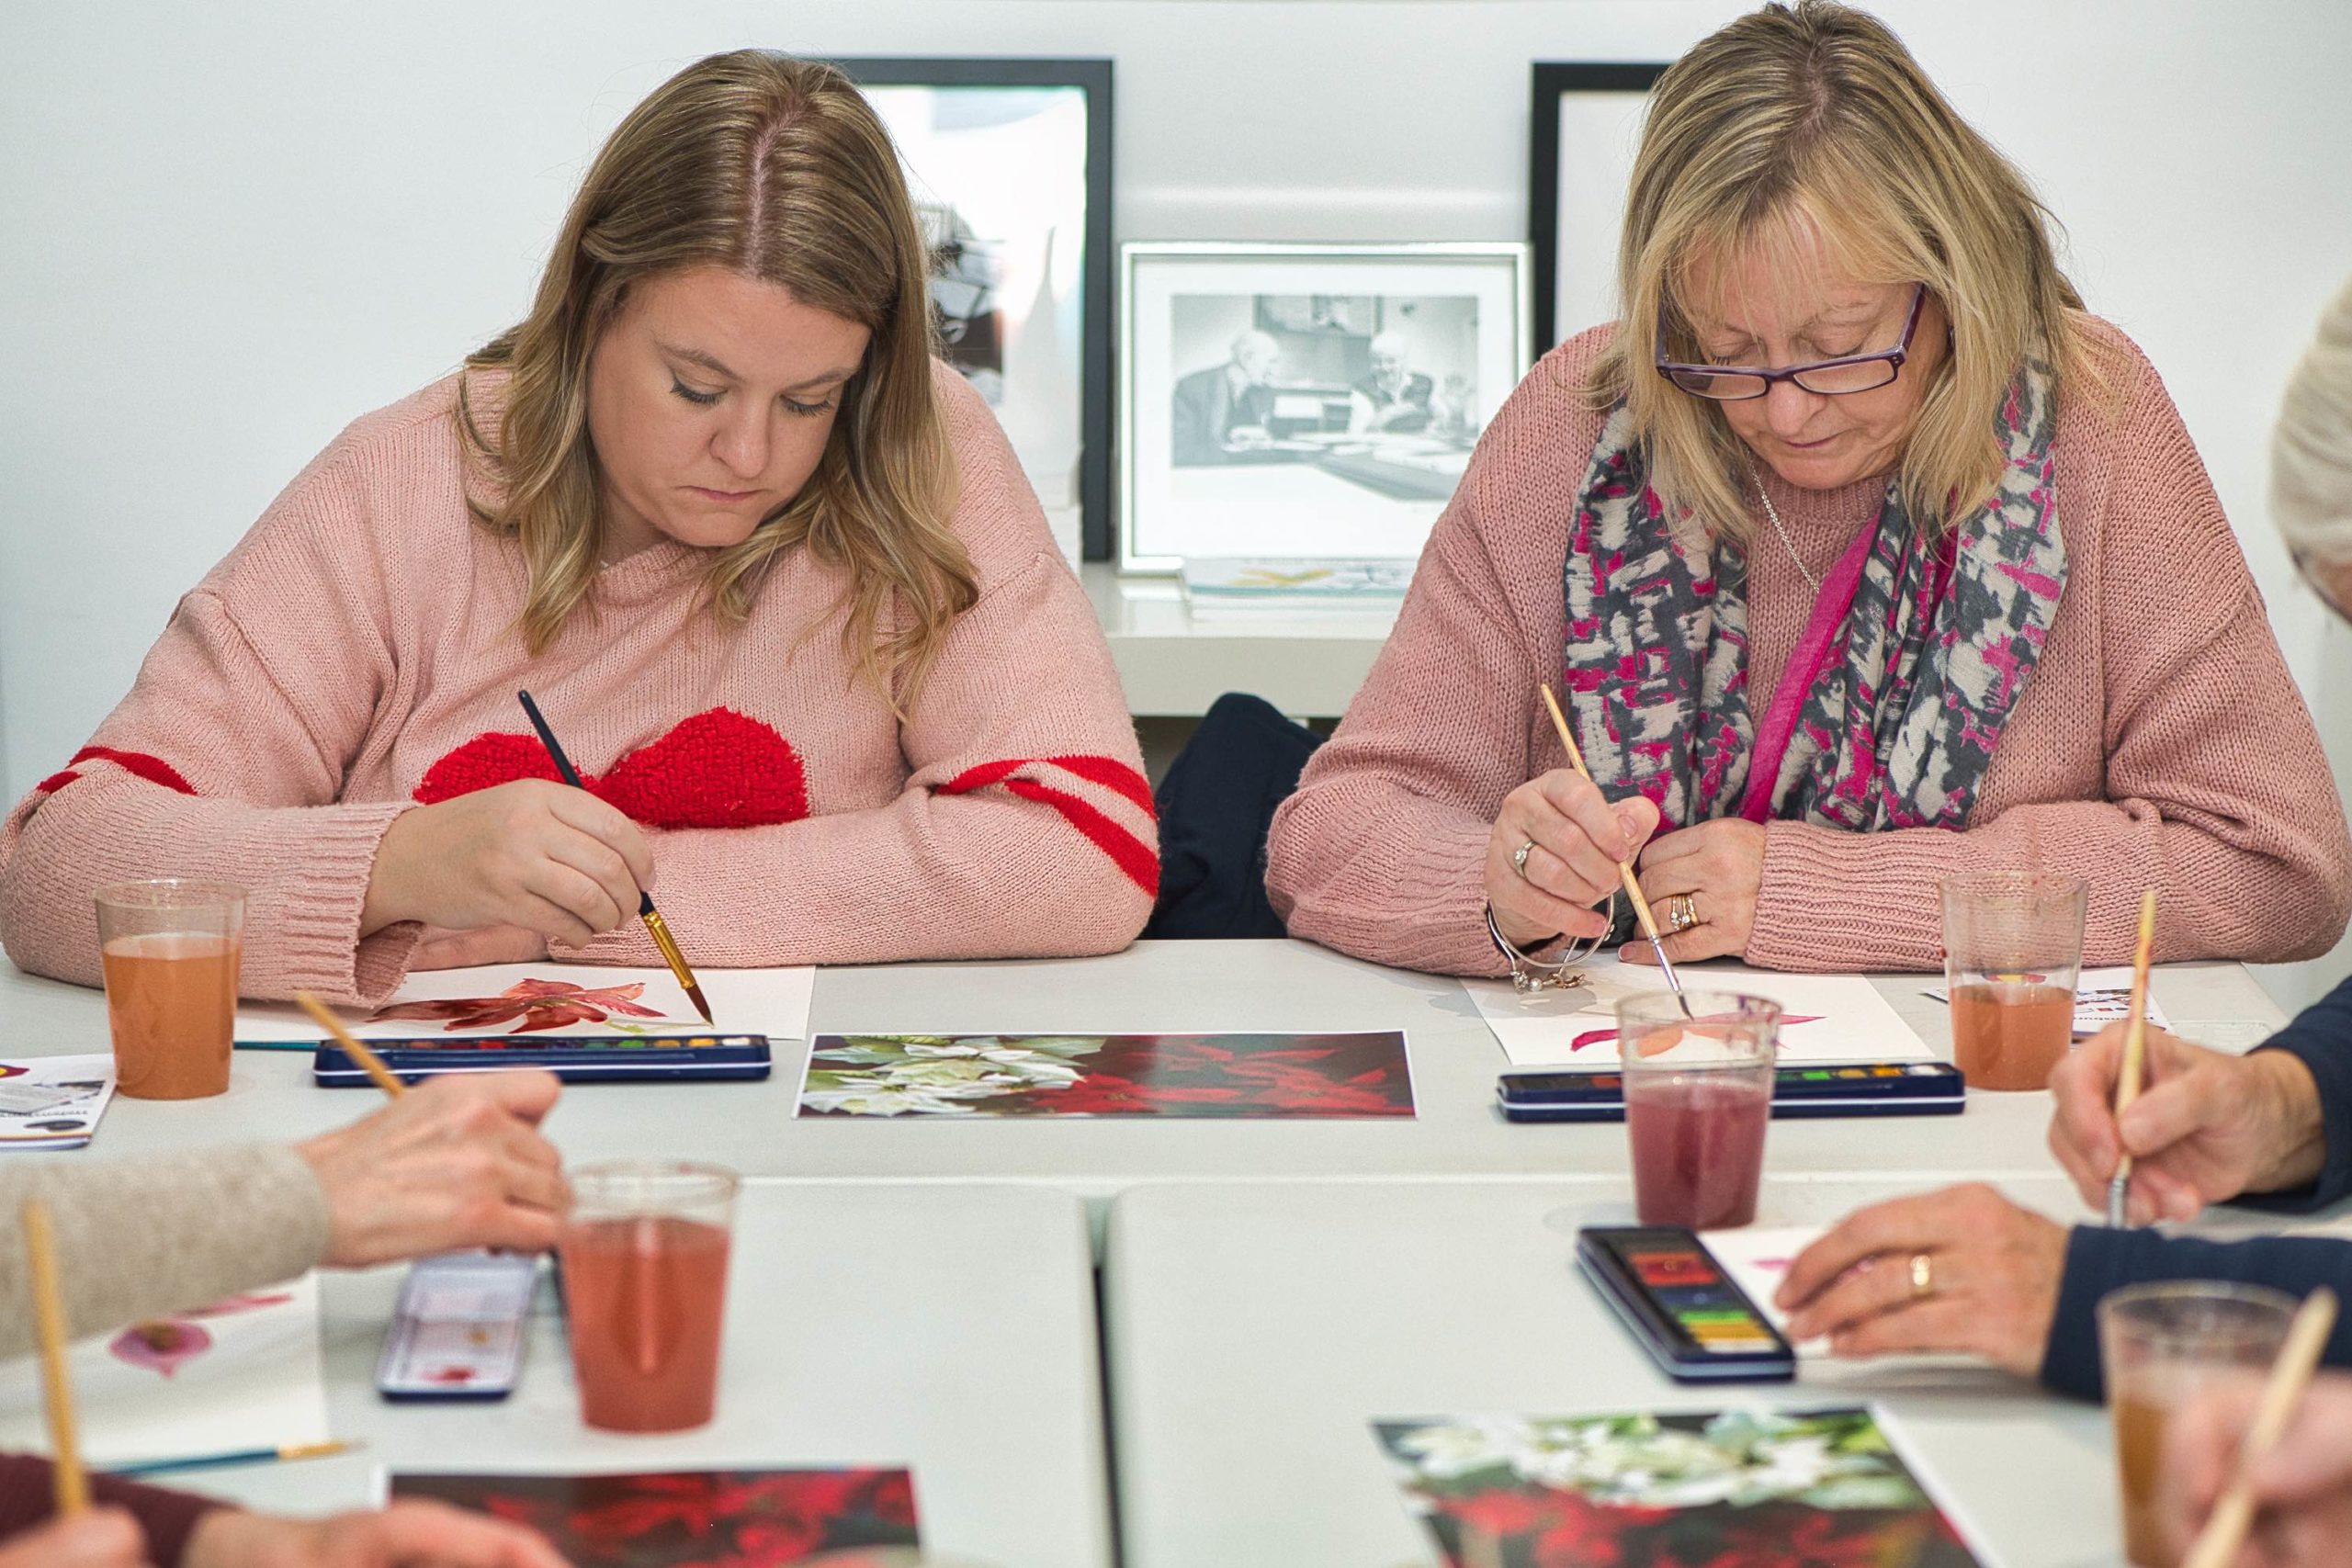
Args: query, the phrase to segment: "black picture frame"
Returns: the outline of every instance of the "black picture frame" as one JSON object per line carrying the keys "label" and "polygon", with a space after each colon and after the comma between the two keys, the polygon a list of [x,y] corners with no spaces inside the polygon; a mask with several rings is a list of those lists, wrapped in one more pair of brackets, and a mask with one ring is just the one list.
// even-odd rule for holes
{"label": "black picture frame", "polygon": [[1532,62],[1532,81],[1528,238],[1532,251],[1534,344],[1539,356],[1560,342],[1558,288],[1561,209],[1560,174],[1560,99],[1571,93],[1647,93],[1668,68],[1668,62]]}
{"label": "black picture frame", "polygon": [[1081,265],[1080,419],[1079,493],[1082,558],[1089,560],[1111,559],[1115,547],[1112,495],[1114,469],[1113,355],[1114,255],[1114,61],[1106,58],[977,57],[832,57],[833,62],[861,86],[989,87],[1071,87],[1083,92],[1086,105],[1084,256]]}

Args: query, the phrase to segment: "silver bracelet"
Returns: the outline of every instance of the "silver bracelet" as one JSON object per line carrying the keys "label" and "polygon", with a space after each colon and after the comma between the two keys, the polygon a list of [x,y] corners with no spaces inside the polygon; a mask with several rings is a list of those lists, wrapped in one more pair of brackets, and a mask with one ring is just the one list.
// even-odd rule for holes
{"label": "silver bracelet", "polygon": [[1612,890],[1606,904],[1610,924],[1600,937],[1580,940],[1562,957],[1555,961],[1539,960],[1515,947],[1502,934],[1490,902],[1486,908],[1485,918],[1490,939],[1509,963],[1511,981],[1520,996],[1532,997],[1545,990],[1573,988],[1586,984],[1586,976],[1577,967],[1600,946],[1615,924],[1617,894]]}

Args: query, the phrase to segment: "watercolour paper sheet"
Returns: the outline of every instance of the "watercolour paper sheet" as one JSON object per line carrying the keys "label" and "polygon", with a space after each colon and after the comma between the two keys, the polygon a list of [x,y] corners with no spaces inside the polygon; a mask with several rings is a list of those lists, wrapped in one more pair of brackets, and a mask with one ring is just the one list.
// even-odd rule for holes
{"label": "watercolour paper sheet", "polygon": [[0,1061],[0,1148],[47,1149],[78,1148],[88,1145],[116,1088],[115,1067],[111,1053]]}
{"label": "watercolour paper sheet", "polygon": [[[1701,1233],[1700,1239],[1707,1251],[1777,1330],[1786,1333],[1787,1314],[1773,1304],[1773,1297],[1796,1257],[1826,1232],[1823,1226],[1749,1227]],[[1791,1344],[1800,1358],[1826,1357],[1829,1354],[1826,1336]]]}
{"label": "watercolour paper sheet", "polygon": [[[311,1274],[211,1305],[150,1320],[78,1342],[68,1352],[85,1460],[99,1466],[325,1441],[330,1437],[322,1359],[317,1278]],[[0,1363],[0,1450],[49,1452],[37,1356]]]}
{"label": "watercolour paper sheet", "polygon": [[[668,968],[639,969],[544,962],[414,972],[376,1016],[345,1010],[340,1015],[354,1035],[368,1041],[429,1036],[467,1037],[531,1033],[521,1025],[547,1021],[516,1015],[515,987],[537,981],[534,1011],[560,1008],[545,1033],[599,1037],[701,1034],[718,1031],[763,1033],[775,1040],[806,1039],[815,974],[813,967],[696,970],[696,976],[716,1018],[707,1026]],[[241,1002],[233,1034],[239,1044],[310,1043],[321,1038],[318,1026],[292,1003]],[[383,1010],[461,998],[483,998],[478,1024],[466,1018],[385,1018]]]}
{"label": "watercolour paper sheet", "polygon": [[[1785,1012],[1779,1034],[1779,1060],[1785,1065],[1840,1064],[1933,1059],[1933,1054],[1867,977],[1785,974],[1738,966],[1689,964],[1678,967],[1686,989],[1726,990],[1767,997],[1781,1003]],[[1584,986],[1521,998],[1508,980],[1462,981],[1512,1066],[1613,1072],[1618,1066],[1613,1006],[1623,996],[1667,990],[1664,976],[1653,966],[1603,959],[1587,967]]]}

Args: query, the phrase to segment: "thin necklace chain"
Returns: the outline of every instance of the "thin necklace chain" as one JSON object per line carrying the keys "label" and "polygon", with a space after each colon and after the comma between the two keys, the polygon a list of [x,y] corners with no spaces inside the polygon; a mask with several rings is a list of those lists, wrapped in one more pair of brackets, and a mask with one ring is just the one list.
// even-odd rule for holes
{"label": "thin necklace chain", "polygon": [[1805,565],[1759,476],[1756,476],[1759,499],[1791,559],[1816,599],[1822,589],[1822,581]]}

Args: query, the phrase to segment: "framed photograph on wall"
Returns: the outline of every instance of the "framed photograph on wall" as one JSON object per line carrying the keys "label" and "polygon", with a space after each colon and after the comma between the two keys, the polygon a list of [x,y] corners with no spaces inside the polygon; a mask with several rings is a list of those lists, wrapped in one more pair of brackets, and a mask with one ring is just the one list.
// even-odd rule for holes
{"label": "framed photograph on wall", "polygon": [[1668,67],[1662,63],[1536,62],[1532,67],[1529,221],[1535,280],[1534,333],[1539,355],[1573,334],[1616,315],[1615,268],[1630,177],[1652,86]]}
{"label": "framed photograph on wall", "polygon": [[899,146],[918,213],[935,254],[933,295],[946,357],[989,400],[1067,549],[1092,559],[1111,555],[1113,63],[1108,59],[847,58],[835,61],[864,90]]}
{"label": "framed photograph on wall", "polygon": [[1516,243],[1352,245],[1152,243],[1122,247],[1121,570],[1167,572],[1195,558],[1366,558],[1415,557],[1464,468],[1474,442],[1530,365],[1527,248]]}

